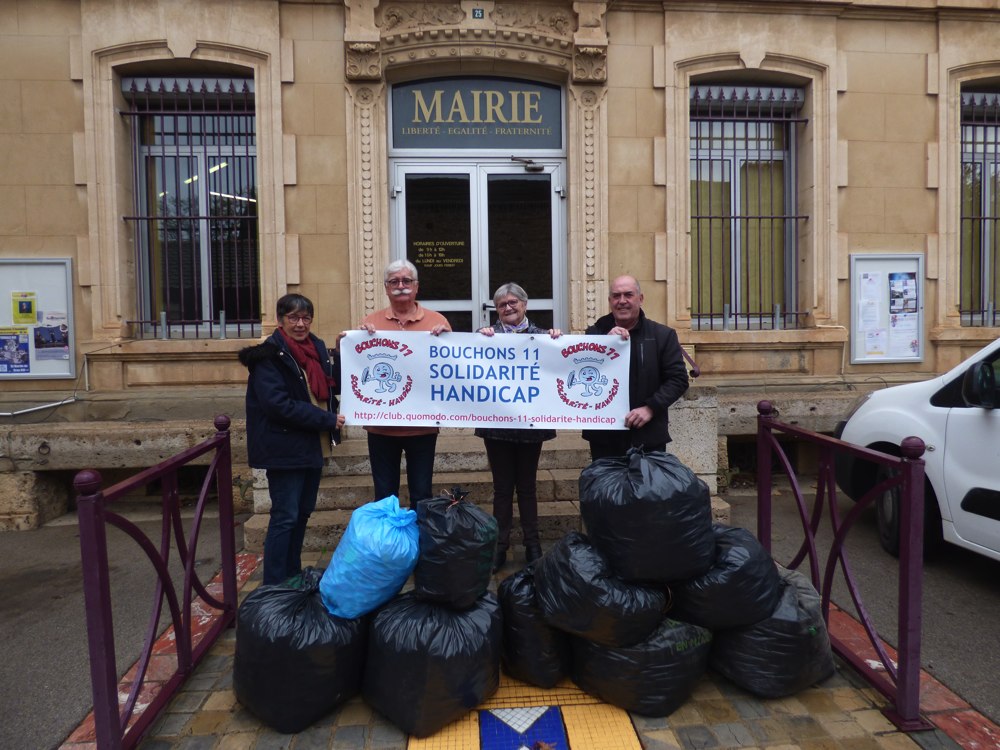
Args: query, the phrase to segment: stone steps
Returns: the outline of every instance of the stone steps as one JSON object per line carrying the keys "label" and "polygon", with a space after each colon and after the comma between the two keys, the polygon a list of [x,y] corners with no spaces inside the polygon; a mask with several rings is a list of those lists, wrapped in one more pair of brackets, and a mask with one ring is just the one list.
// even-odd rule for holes
{"label": "stone steps", "polygon": [[[354,509],[373,499],[366,439],[352,433],[335,451],[325,470],[317,501],[317,509],[311,517],[303,549],[314,551],[327,551],[336,547]],[[579,475],[590,462],[589,445],[577,434],[560,433],[557,438],[544,444],[537,476],[539,525],[540,537],[546,542],[557,540],[571,530],[582,530],[579,508]],[[469,431],[439,435],[435,462],[434,487],[436,492],[442,492],[458,485],[468,492],[468,499],[486,512],[491,514],[493,492],[492,479],[482,442]],[[248,551],[262,552],[270,505],[265,472],[254,471],[253,514],[244,524],[244,544]],[[728,504],[713,496],[713,514],[717,522],[728,522]],[[515,501],[512,545],[520,545],[520,531]],[[402,495],[406,497],[404,464]],[[687,459],[678,450],[678,457],[687,464]]]}

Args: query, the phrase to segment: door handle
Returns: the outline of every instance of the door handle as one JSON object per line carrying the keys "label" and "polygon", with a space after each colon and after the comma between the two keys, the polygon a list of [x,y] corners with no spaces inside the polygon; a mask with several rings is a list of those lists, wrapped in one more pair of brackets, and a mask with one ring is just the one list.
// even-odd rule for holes
{"label": "door handle", "polygon": [[483,303],[482,306],[482,310],[485,311],[494,310],[496,309],[494,305],[489,303]]}

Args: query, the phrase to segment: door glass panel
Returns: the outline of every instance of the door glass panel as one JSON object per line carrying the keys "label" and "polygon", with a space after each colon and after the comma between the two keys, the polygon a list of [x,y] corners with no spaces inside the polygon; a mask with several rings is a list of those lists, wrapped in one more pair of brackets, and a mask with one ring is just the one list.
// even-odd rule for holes
{"label": "door glass panel", "polygon": [[[491,295],[501,284],[512,281],[522,286],[529,295],[529,314],[531,309],[530,299],[551,299],[553,295],[552,254],[552,199],[551,176],[547,174],[492,174],[487,177],[488,225],[489,247],[489,288],[486,294]],[[536,322],[541,319],[536,313],[530,317]]]}
{"label": "door glass panel", "polygon": [[[406,229],[406,258],[417,267],[420,281],[419,300],[449,300],[472,299],[470,175],[427,174],[409,173],[405,177]],[[470,330],[468,325],[455,330]]]}

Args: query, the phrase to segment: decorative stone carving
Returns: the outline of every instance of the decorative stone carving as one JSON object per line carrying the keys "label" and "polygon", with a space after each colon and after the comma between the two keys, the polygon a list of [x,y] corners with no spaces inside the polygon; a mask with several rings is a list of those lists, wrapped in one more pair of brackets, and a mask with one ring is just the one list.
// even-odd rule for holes
{"label": "decorative stone carving", "polygon": [[426,27],[441,26],[452,26],[460,24],[465,18],[466,14],[458,5],[429,3],[425,4],[402,5],[398,4],[389,5],[379,11],[379,25],[383,34],[390,33],[398,34],[406,31],[422,29]]}
{"label": "decorative stone carving", "polygon": [[582,158],[581,181],[582,211],[581,232],[583,240],[583,279],[585,283],[584,300],[584,319],[591,322],[604,314],[604,286],[605,264],[602,260],[600,209],[599,200],[601,193],[599,186],[601,166],[598,162],[598,143],[600,136],[598,124],[600,106],[602,98],[599,92],[585,88],[578,95],[582,143],[582,149],[579,153]]}
{"label": "decorative stone carving", "polygon": [[573,70],[574,82],[589,82],[604,83],[607,79],[607,47],[591,46],[579,46],[574,49]]}
{"label": "decorative stone carving", "polygon": [[542,7],[508,3],[503,4],[498,3],[490,14],[492,19],[498,26],[522,29],[528,29],[544,33],[553,33],[559,36],[568,36],[574,31],[572,18],[567,12],[561,9],[546,9]]}
{"label": "decorative stone carving", "polygon": [[378,223],[382,214],[376,192],[379,151],[375,146],[375,140],[384,136],[379,131],[382,113],[378,111],[377,105],[381,94],[366,86],[351,89],[353,102],[354,146],[352,162],[358,178],[351,191],[352,215],[359,217],[352,224],[353,244],[357,249],[358,269],[356,278],[361,292],[356,303],[360,309],[355,311],[356,316],[362,316],[375,309],[380,303],[379,293],[381,289],[379,278],[382,249],[379,245]]}
{"label": "decorative stone carving", "polygon": [[378,80],[382,78],[381,57],[378,44],[371,42],[346,42],[345,68],[347,80]]}

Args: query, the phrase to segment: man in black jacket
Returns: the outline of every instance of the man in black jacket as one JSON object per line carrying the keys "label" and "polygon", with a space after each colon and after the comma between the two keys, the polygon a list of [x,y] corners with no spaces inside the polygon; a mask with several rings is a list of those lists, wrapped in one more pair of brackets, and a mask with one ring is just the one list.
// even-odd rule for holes
{"label": "man in black jacket", "polygon": [[610,287],[609,299],[611,314],[602,317],[586,330],[586,334],[616,335],[631,340],[629,387],[630,391],[630,410],[625,418],[626,430],[585,430],[582,436],[590,442],[592,460],[609,456],[623,456],[632,446],[642,446],[648,451],[664,451],[670,439],[668,427],[668,407],[686,392],[689,382],[677,334],[673,329],[647,318],[642,309],[643,295],[636,279],[628,275],[615,278]]}
{"label": "man in black jacket", "polygon": [[337,413],[337,377],[339,369],[335,351],[329,351],[323,341],[310,332],[314,311],[312,302],[300,294],[286,294],[276,304],[278,327],[264,343],[240,350],[239,359],[249,372],[246,400],[246,415],[248,462],[251,467],[266,470],[271,502],[270,518],[264,544],[263,584],[280,583],[301,571],[301,552],[308,520],[315,507],[324,463],[339,435],[345,417]]}

